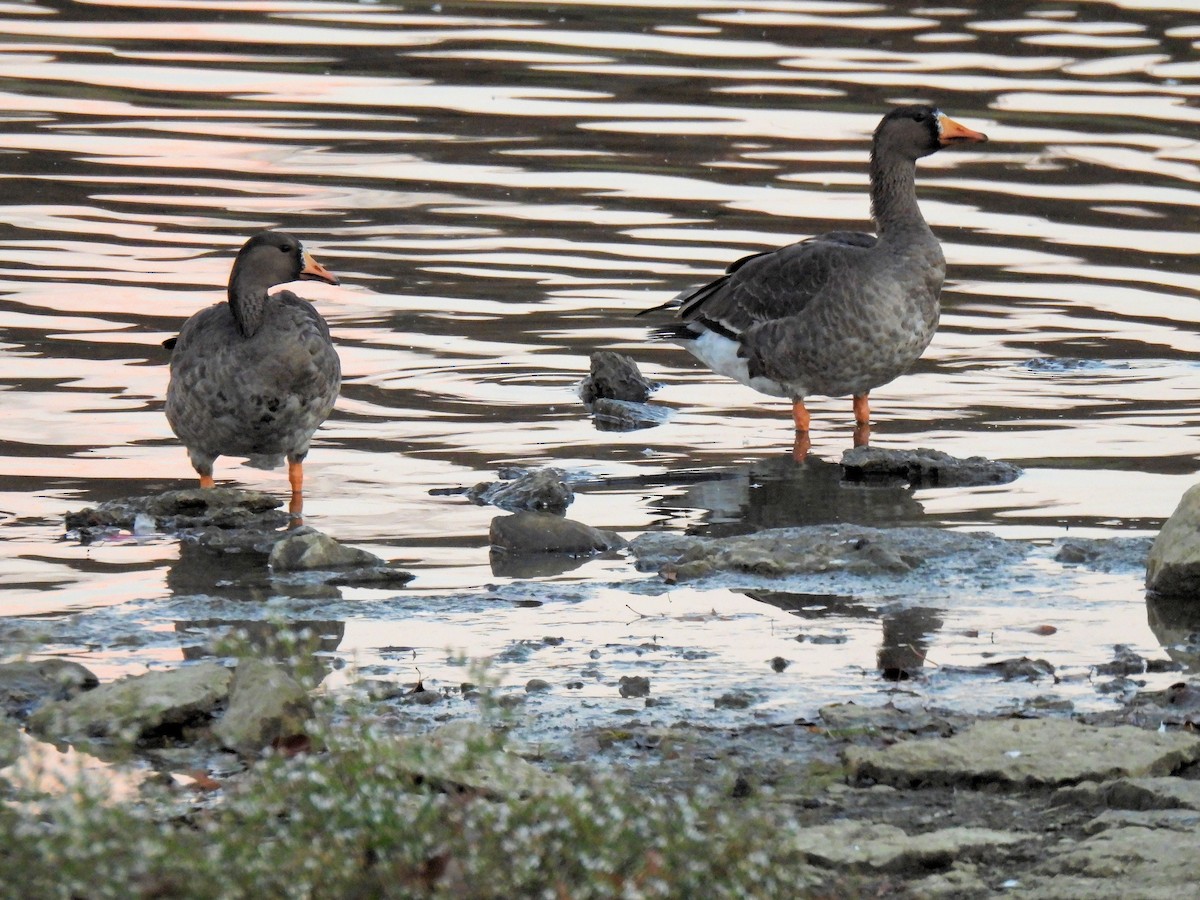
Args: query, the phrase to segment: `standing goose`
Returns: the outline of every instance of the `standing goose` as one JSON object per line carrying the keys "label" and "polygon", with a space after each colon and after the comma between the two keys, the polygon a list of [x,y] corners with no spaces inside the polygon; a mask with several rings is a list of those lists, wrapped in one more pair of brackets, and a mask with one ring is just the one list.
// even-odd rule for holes
{"label": "standing goose", "polygon": [[915,190],[915,161],[951,144],[985,141],[987,136],[960,125],[935,108],[917,105],[894,109],[882,119],[874,134],[870,166],[871,209],[878,236],[857,232],[832,232],[735,261],[722,277],[654,309],[677,309],[682,322],[656,331],[655,336],[675,340],[714,371],[771,396],[792,399],[798,457],[807,451],[810,417],[803,400],[808,395],[853,396],[856,445],[869,439],[869,391],[900,376],[921,356],[936,331],[945,265],[942,249],[919,211]]}
{"label": "standing goose", "polygon": [[303,461],[314,433],[333,408],[340,387],[341,367],[326,323],[309,302],[286,290],[270,294],[271,287],[306,278],[338,285],[338,280],[305,251],[299,241],[287,233],[266,231],[251,238],[237,254],[228,285],[228,302],[218,303],[189,317],[176,340],[165,342],[172,352],[165,413],[172,429],[186,447],[202,487],[213,487],[213,462],[220,455],[247,457],[257,468],[275,468],[287,457],[292,494],[289,510],[296,519],[302,514]]}

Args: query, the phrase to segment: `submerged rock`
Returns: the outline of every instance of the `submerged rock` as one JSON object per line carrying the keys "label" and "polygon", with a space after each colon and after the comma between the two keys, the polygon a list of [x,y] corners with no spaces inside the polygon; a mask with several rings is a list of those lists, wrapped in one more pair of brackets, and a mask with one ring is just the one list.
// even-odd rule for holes
{"label": "submerged rock", "polygon": [[930,559],[957,555],[974,559],[978,566],[993,566],[1021,558],[1023,550],[991,535],[967,534],[930,528],[904,528],[880,529],[855,525],[821,525],[766,530],[754,534],[719,538],[647,532],[630,544],[640,570],[657,570],[670,580],[685,580],[724,572],[754,574],[772,577],[840,571],[861,575],[903,574],[912,571]]}
{"label": "submerged rock", "polygon": [[307,721],[312,717],[313,709],[307,691],[276,664],[252,657],[240,659],[234,677],[227,709],[213,727],[213,733],[223,746],[244,756],[257,755],[265,748],[304,734]]}
{"label": "submerged rock", "polygon": [[912,450],[896,450],[867,446],[861,446],[845,451],[841,461],[847,478],[852,480],[903,479],[916,486],[970,486],[1008,483],[1018,478],[1022,470],[1012,464],[977,456],[964,459],[954,457],[942,451],[924,448]]}
{"label": "submerged rock", "polygon": [[591,405],[593,419],[599,429],[606,431],[629,431],[652,427],[662,424],[670,418],[670,412],[666,409],[645,403],[609,398],[597,398]]}
{"label": "submerged rock", "polygon": [[123,529],[144,533],[152,528],[162,532],[173,533],[212,527],[223,529],[253,529],[257,531],[270,531],[288,524],[289,515],[279,509],[283,502],[272,495],[261,492],[218,487],[167,491],[158,494],[117,499],[65,515],[65,522],[68,532],[75,532],[84,543],[115,529]]}
{"label": "submerged rock", "polygon": [[1196,539],[1200,530],[1200,483],[1187,490],[1174,511],[1165,523],[1151,548],[1147,559],[1145,584],[1147,589],[1161,595],[1200,599],[1200,542]]}
{"label": "submerged rock", "polygon": [[983,721],[952,737],[933,740],[907,740],[882,750],[848,746],[844,754],[853,777],[901,787],[934,786],[978,787],[989,783],[1006,788],[1063,786],[1090,780],[1169,774],[1200,758],[1200,737],[1178,732],[1158,732],[1127,726],[1101,728],[1067,720],[1047,719]]}
{"label": "submerged rock", "polygon": [[624,548],[628,542],[613,532],[597,529],[580,522],[543,512],[520,512],[510,516],[498,516],[491,521],[489,540],[493,551],[516,554],[559,554],[575,557],[588,556]]}
{"label": "submerged rock", "polygon": [[602,398],[642,403],[660,386],[649,381],[642,376],[635,362],[627,356],[611,351],[599,351],[591,354],[591,370],[580,386],[580,396],[584,403],[589,405]]}
{"label": "submerged rock", "polygon": [[18,661],[0,664],[0,714],[21,718],[45,702],[70,699],[85,691],[97,687],[100,681],[93,673],[78,663],[59,659],[47,659],[38,661]]}
{"label": "submerged rock", "polygon": [[108,738],[122,740],[148,739],[208,720],[218,705],[227,698],[232,674],[214,661],[168,671],[157,671],[129,677],[97,687],[68,700],[47,703],[33,713],[28,722],[30,731],[50,740],[84,741],[90,738]]}
{"label": "submerged rock", "polygon": [[527,510],[562,513],[572,502],[575,496],[566,481],[566,474],[557,468],[546,467],[529,471],[522,471],[516,479],[480,483],[466,491],[467,498],[478,505],[492,505],[511,512]]}

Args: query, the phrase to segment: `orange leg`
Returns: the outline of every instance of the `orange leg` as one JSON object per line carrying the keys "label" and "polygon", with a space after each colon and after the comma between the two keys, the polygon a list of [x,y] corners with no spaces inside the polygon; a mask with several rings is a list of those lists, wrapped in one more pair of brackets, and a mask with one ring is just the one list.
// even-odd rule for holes
{"label": "orange leg", "polygon": [[810,415],[806,408],[802,399],[793,400],[793,405],[792,412],[796,433],[807,433],[810,429]]}
{"label": "orange leg", "polygon": [[795,438],[793,448],[793,457],[796,462],[803,462],[812,444],[809,437],[810,423],[810,415],[802,399],[793,400],[792,414],[795,427]]}
{"label": "orange leg", "polygon": [[200,478],[200,488],[213,488],[215,484],[213,476],[210,474],[206,475],[201,473]]}
{"label": "orange leg", "polygon": [[855,420],[854,441],[854,446],[863,446],[869,444],[870,434],[870,414],[868,392],[853,395],[853,407]]}
{"label": "orange leg", "polygon": [[289,507],[289,512],[293,518],[298,520],[302,513],[303,501],[302,493],[303,485],[303,473],[302,462],[293,462],[289,461],[288,474],[292,492]]}

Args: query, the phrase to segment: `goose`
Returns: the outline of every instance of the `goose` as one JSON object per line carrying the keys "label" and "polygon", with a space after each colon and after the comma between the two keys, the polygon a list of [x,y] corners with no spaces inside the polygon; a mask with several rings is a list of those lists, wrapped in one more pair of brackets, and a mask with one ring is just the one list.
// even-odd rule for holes
{"label": "goose", "polygon": [[712,370],[765,394],[791,400],[798,459],[807,451],[810,415],[805,405],[806,395],[853,396],[856,446],[870,441],[869,392],[903,374],[924,352],[937,328],[945,263],[941,248],[919,210],[915,189],[915,161],[950,145],[987,141],[986,135],[963,126],[930,105],[908,105],[890,110],[874,131],[870,163],[871,212],[877,235],[839,230],[737,260],[718,279],[637,315],[675,309],[680,321],[657,329],[652,336],[677,342]]}
{"label": "goose", "polygon": [[302,516],[303,465],[313,434],[330,414],[339,392],[342,369],[326,323],[309,302],[286,290],[271,294],[271,287],[306,278],[338,285],[338,279],[306,252],[297,237],[279,231],[264,231],[249,239],[236,256],[228,284],[228,299],[195,313],[185,322],[177,338],[164,342],[172,350],[165,413],[171,428],[185,446],[202,488],[213,487],[213,463],[218,456],[246,457],[252,466],[275,469],[286,457],[292,495],[289,510],[294,520]]}

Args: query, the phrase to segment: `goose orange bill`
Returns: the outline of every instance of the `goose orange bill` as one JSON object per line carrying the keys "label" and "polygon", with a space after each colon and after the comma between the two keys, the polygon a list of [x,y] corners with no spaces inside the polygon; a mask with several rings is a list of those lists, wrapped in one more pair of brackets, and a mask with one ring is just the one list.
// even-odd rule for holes
{"label": "goose orange bill", "polygon": [[302,257],[304,265],[300,273],[300,279],[305,280],[320,280],[336,286],[340,283],[337,277],[332,274],[322,265],[318,262],[305,250]]}
{"label": "goose orange bill", "polygon": [[938,119],[939,125],[939,143],[944,146],[953,143],[966,142],[981,142],[989,140],[986,135],[968,128],[955,121],[944,114],[940,114]]}

